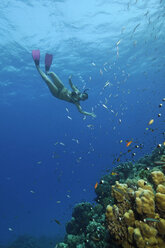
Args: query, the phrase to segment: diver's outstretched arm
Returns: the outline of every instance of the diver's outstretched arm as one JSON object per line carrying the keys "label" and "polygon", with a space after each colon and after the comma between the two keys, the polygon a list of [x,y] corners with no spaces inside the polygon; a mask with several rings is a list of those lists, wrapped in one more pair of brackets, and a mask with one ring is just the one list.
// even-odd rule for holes
{"label": "diver's outstretched arm", "polygon": [[76,106],[79,112],[85,115],[89,115],[90,116],[95,117],[97,116],[93,113],[87,112],[82,110],[82,109],[79,103],[75,103]]}
{"label": "diver's outstretched arm", "polygon": [[79,93],[79,91],[76,86],[72,83],[71,76],[69,78],[69,83],[73,91],[77,93],[78,91]]}

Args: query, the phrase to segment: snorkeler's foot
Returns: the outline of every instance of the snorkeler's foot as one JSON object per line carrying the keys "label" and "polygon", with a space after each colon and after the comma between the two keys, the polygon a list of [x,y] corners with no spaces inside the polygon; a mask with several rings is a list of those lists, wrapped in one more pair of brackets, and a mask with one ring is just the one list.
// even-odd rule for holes
{"label": "snorkeler's foot", "polygon": [[32,50],[32,56],[34,61],[36,65],[39,65],[40,59],[40,50]]}
{"label": "snorkeler's foot", "polygon": [[51,54],[46,54],[45,57],[45,71],[48,72],[52,63],[53,57],[53,55]]}

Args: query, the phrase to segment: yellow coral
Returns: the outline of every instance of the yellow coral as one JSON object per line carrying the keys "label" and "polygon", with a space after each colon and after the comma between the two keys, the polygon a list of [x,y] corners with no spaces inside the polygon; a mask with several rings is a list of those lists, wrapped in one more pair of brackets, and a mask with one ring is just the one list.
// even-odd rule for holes
{"label": "yellow coral", "polygon": [[160,193],[156,193],[156,197],[155,195],[156,201],[156,205],[159,210],[165,212],[165,194]]}
{"label": "yellow coral", "polygon": [[111,206],[109,205],[107,206],[106,215],[108,222],[108,228],[111,235],[116,240],[117,244],[121,244],[122,248],[165,248],[165,240],[164,242],[165,234],[165,178],[164,174],[160,171],[155,171],[151,173],[154,184],[157,186],[156,193],[155,192],[150,184],[143,180],[138,180],[137,184],[138,188],[136,191],[132,188],[128,188],[127,184],[121,184],[116,181],[116,185],[112,186],[112,194],[116,201],[116,205]]}
{"label": "yellow coral", "polygon": [[151,236],[154,237],[157,235],[157,231],[154,227],[150,226],[147,224],[141,221],[140,221],[136,223],[136,225],[140,230],[142,234],[143,237],[150,238]]}
{"label": "yellow coral", "polygon": [[108,205],[106,209],[106,215],[107,219],[110,219],[108,220],[113,219],[113,207],[109,205]]}
{"label": "yellow coral", "polygon": [[158,171],[153,171],[151,174],[152,179],[153,181],[156,185],[161,184],[165,182],[165,177],[163,173],[164,172]]}
{"label": "yellow coral", "polygon": [[135,228],[134,231],[134,237],[136,244],[138,248],[145,248],[145,241],[144,241],[141,233],[139,228]]}
{"label": "yellow coral", "polygon": [[159,232],[161,235],[165,235],[165,219],[160,219],[160,221],[161,222],[157,223],[157,228]]}
{"label": "yellow coral", "polygon": [[[140,248],[141,246],[139,245],[144,245],[144,247],[151,247],[158,248],[157,243],[158,245],[157,235],[158,231],[154,227],[150,226],[147,224],[141,221],[135,221],[135,224],[137,228],[134,231],[134,238],[138,247]],[[138,235],[135,235],[136,231]]]}
{"label": "yellow coral", "polygon": [[135,222],[134,212],[131,210],[130,210],[124,214],[124,218],[127,225],[128,226],[133,226]]}
{"label": "yellow coral", "polygon": [[148,184],[147,183],[147,182],[142,179],[140,179],[140,181],[139,179],[137,183],[140,188],[152,191],[153,192],[152,186]]}
{"label": "yellow coral", "polygon": [[164,248],[165,247],[165,243],[163,239],[159,237],[157,238],[158,242],[158,248]]}
{"label": "yellow coral", "polygon": [[138,191],[135,192],[136,198],[136,209],[138,213],[142,215],[142,214],[146,214],[147,217],[153,217],[155,212],[155,205],[154,198],[154,194],[153,192],[149,190],[145,190],[141,188],[139,188]]}
{"label": "yellow coral", "polygon": [[157,190],[156,188],[157,193],[160,193],[165,194],[165,186],[161,184],[160,184],[157,186]]}
{"label": "yellow coral", "polygon": [[159,248],[158,243],[158,241],[156,237],[152,237],[148,238],[145,238],[145,244],[148,246],[146,247],[150,247]]}
{"label": "yellow coral", "polygon": [[129,243],[133,243],[133,238],[134,228],[132,227],[128,227],[128,239]]}
{"label": "yellow coral", "polygon": [[112,185],[112,195],[116,200],[118,202],[122,202],[126,199],[127,195],[127,191],[128,187],[127,184],[120,184],[117,180],[116,183],[113,187]]}

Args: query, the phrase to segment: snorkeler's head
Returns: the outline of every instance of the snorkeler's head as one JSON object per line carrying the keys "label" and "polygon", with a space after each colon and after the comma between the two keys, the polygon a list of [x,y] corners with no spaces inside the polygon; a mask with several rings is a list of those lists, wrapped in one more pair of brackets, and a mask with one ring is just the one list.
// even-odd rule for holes
{"label": "snorkeler's head", "polygon": [[84,100],[88,99],[88,94],[85,92],[84,92],[80,94],[80,98],[82,101],[86,101]]}

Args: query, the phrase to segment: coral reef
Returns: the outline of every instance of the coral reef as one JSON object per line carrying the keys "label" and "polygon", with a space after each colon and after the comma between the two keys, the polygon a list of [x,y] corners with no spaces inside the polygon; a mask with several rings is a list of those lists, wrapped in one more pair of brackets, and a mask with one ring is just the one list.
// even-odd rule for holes
{"label": "coral reef", "polygon": [[[115,199],[115,204],[112,206],[108,205],[106,211],[106,217],[108,224],[108,229],[112,238],[116,241],[117,244],[121,244],[123,248],[130,247],[134,247],[143,248],[147,247],[152,248],[161,248],[165,247],[165,218],[165,179],[164,181],[165,176],[163,172],[159,171],[154,171],[150,173],[153,181],[153,188],[147,181],[141,180],[137,180],[137,189],[128,188],[127,184],[120,184],[117,181],[115,186],[112,186],[112,194]],[[117,195],[113,193],[114,188],[120,189]],[[156,192],[154,192],[154,187],[156,187]]]}
{"label": "coral reef", "polygon": [[149,154],[133,164],[132,162],[122,163],[115,168],[116,175],[109,174],[102,177],[100,182],[95,190],[97,196],[95,200],[96,201],[96,205],[85,202],[76,205],[73,211],[72,218],[66,225],[66,229],[67,233],[64,240],[64,243],[59,243],[56,248],[64,247],[75,248],[143,248],[165,248],[165,146],[160,147],[155,149],[149,157]]}

